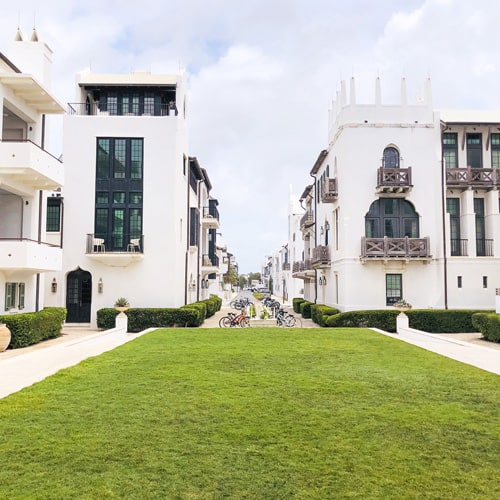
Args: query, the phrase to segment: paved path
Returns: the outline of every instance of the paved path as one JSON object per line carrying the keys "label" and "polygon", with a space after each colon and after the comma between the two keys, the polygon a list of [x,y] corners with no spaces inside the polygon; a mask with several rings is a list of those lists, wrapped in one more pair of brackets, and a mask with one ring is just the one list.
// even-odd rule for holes
{"label": "paved path", "polygon": [[[0,354],[0,399],[5,397],[37,382],[55,373],[60,369],[75,365],[83,360],[113,349],[150,331],[133,334],[117,329],[100,332],[85,330],[63,329],[63,335],[59,338],[21,349],[9,350]],[[500,375],[500,350],[497,344],[488,347],[461,340],[445,335],[430,334],[414,330],[396,334],[380,331],[379,333],[416,345],[420,347],[491,372]],[[218,319],[228,311],[224,308],[211,318],[207,319],[201,327],[206,328],[218,328]],[[312,321],[302,319],[304,328],[318,327]]]}

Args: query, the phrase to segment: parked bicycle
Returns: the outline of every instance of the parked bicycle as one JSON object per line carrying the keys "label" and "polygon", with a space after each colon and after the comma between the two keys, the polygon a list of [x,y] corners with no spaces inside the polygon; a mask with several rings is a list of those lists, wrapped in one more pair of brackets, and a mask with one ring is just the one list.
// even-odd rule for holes
{"label": "parked bicycle", "polygon": [[230,302],[230,307],[234,309],[240,310],[244,310],[245,309],[249,306],[253,304],[253,302],[247,298],[246,297],[242,298],[236,299]]}
{"label": "parked bicycle", "polygon": [[302,323],[300,318],[296,318],[293,314],[289,313],[282,308],[276,308],[275,311],[275,316],[278,326],[283,327],[288,327],[292,328],[295,327],[300,328],[302,327]]}
{"label": "parked bicycle", "polygon": [[242,327],[242,328],[250,326],[250,319],[245,310],[244,310],[239,314],[229,312],[227,316],[220,318],[219,323],[219,327],[224,328]]}

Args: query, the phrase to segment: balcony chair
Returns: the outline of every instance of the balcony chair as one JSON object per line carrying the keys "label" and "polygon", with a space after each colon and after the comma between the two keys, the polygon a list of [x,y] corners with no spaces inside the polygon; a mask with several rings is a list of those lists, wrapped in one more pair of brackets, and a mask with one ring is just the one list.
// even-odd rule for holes
{"label": "balcony chair", "polygon": [[102,238],[95,238],[94,236],[93,240],[92,245],[93,243],[93,251],[96,252],[105,252],[105,248],[104,239]]}
{"label": "balcony chair", "polygon": [[130,242],[127,247],[127,251],[132,252],[136,252],[136,251],[140,252],[141,251],[140,244],[140,239],[138,238],[134,239],[131,239]]}

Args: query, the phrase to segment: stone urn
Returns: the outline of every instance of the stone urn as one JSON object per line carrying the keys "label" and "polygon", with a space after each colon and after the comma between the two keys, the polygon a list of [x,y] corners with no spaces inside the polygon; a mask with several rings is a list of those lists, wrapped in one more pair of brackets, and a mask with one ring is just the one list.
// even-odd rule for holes
{"label": "stone urn", "polygon": [[10,343],[11,339],[11,333],[9,329],[6,324],[0,324],[0,352],[1,352],[5,351]]}

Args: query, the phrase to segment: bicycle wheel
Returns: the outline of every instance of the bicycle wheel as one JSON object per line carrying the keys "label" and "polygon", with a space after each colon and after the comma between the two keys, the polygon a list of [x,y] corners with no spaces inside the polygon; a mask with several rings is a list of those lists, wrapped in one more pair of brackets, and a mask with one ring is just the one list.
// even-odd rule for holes
{"label": "bicycle wheel", "polygon": [[226,315],[219,320],[219,327],[224,328],[228,328],[232,326],[232,319]]}
{"label": "bicycle wheel", "polygon": [[302,322],[300,318],[298,317],[290,316],[293,318],[294,322],[294,323],[293,327],[298,328],[302,328]]}
{"label": "bicycle wheel", "polygon": [[239,326],[243,328],[250,327],[250,319],[247,317],[245,317],[240,321]]}

